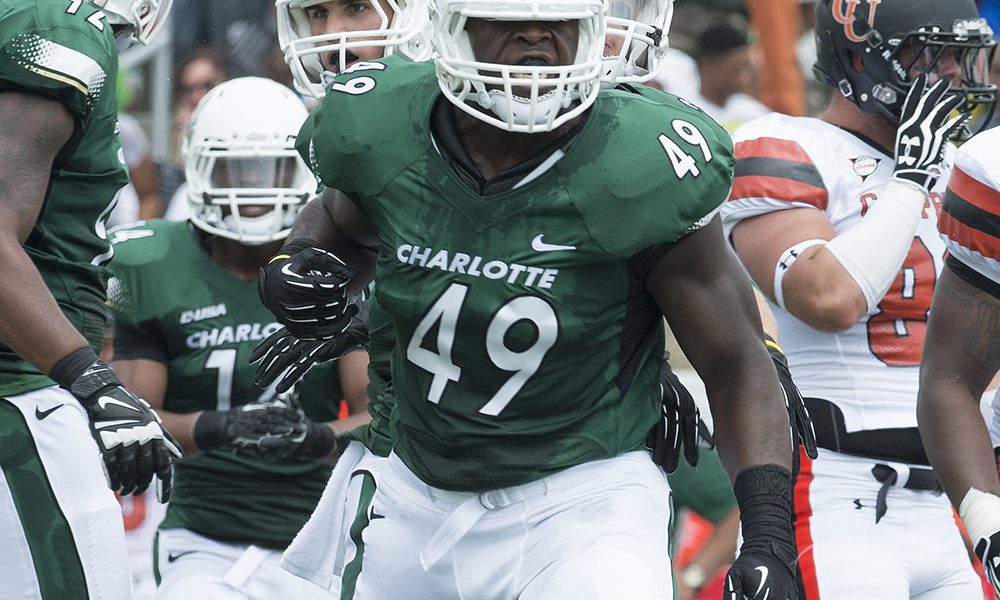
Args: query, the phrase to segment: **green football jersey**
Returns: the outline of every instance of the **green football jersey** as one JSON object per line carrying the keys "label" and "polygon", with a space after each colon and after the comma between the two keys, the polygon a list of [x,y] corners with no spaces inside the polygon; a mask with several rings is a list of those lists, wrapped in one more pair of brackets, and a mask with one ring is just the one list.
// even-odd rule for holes
{"label": "green football jersey", "polygon": [[[255,282],[238,279],[219,266],[200,245],[189,225],[183,222],[148,221],[112,231],[116,255],[108,297],[115,319],[122,325],[164,345],[169,374],[164,409],[181,414],[204,410],[223,410],[274,395],[273,387],[265,390],[253,385],[255,367],[247,362],[250,353],[261,340],[281,327],[258,299]],[[228,449],[218,449],[180,462],[175,468],[173,493],[162,528],[184,527],[209,537],[273,547],[285,547],[312,513],[331,473],[330,465],[297,460],[269,463],[240,458]],[[299,399],[307,416],[314,421],[330,421],[337,417],[341,394],[335,363],[326,363],[311,370],[302,382]]]}
{"label": "green football jersey", "polygon": [[641,447],[660,411],[656,381],[664,341],[660,312],[644,281],[650,258],[709,221],[726,198],[733,178],[732,144],[727,134],[706,116],[668,95],[657,101],[624,91],[603,91],[571,144],[516,188],[484,197],[473,190],[435,149],[429,126],[434,102],[441,101],[434,66],[394,57],[360,64],[340,75],[298,136],[299,149],[325,185],[351,194],[376,226],[380,239],[375,296],[391,317],[399,340],[392,358],[394,448],[404,462],[430,485],[457,490],[481,490],[521,484],[586,461],[610,457]]}
{"label": "green football jersey", "polygon": [[[127,183],[128,177],[117,129],[117,98],[114,84],[117,74],[117,54],[113,34],[104,14],[88,3],[59,0],[0,0],[0,90],[26,92],[61,102],[77,121],[74,134],[55,159],[42,212],[23,246],[65,315],[97,351],[103,339],[106,272],[102,265],[111,258],[104,225],[118,191]],[[0,395],[14,395],[54,384],[6,346],[0,342]]]}
{"label": "green football jersey", "polygon": [[367,390],[368,402],[367,409],[371,417],[371,422],[342,434],[340,438],[344,440],[361,442],[375,455],[387,457],[391,451],[390,422],[391,414],[394,403],[390,367],[390,358],[396,343],[395,333],[390,317],[373,296],[368,298],[368,319],[369,341],[367,349],[369,357],[369,365],[368,369],[369,383]]}

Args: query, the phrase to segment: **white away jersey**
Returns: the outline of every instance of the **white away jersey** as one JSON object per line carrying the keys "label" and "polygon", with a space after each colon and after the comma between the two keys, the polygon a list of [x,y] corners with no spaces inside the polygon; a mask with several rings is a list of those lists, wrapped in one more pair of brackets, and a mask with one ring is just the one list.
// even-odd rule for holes
{"label": "white away jersey", "polygon": [[[779,324],[781,345],[787,356],[794,379],[804,396],[833,400],[843,411],[848,431],[887,428],[916,427],[915,405],[917,396],[919,363],[934,286],[943,264],[945,246],[936,232],[937,218],[954,151],[949,146],[944,175],[938,181],[925,207],[913,241],[899,274],[879,304],[850,329],[835,334],[812,329],[775,304],[771,305]],[[823,211],[839,235],[858,224],[891,177],[895,161],[882,150],[833,125],[817,119],[772,114],[748,123],[735,132],[736,176],[729,202],[721,210],[727,237],[739,221],[779,210],[808,207]]]}
{"label": "white away jersey", "polygon": [[943,203],[939,224],[940,233],[949,251],[955,258],[994,282],[1000,283],[1000,190],[1000,128],[985,131],[967,141],[957,153],[954,167]]}

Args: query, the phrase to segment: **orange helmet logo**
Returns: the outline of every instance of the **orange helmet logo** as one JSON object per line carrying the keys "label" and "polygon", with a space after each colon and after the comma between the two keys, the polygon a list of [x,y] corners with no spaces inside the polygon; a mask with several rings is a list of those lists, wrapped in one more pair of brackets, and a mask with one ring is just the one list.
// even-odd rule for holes
{"label": "orange helmet logo", "polygon": [[[865,41],[867,32],[863,35],[859,35],[854,31],[855,17],[855,10],[862,0],[833,0],[832,7],[833,16],[836,21],[844,26],[845,35],[847,39],[853,42],[861,42]],[[868,11],[867,23],[869,29],[873,28],[877,7],[883,0],[867,0],[869,6]]]}

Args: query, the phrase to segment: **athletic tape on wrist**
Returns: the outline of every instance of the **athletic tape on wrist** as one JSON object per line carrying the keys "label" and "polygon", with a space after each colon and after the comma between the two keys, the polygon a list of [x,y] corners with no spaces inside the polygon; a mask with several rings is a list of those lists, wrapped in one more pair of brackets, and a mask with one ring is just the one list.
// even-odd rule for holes
{"label": "athletic tape on wrist", "polygon": [[927,193],[916,185],[893,178],[883,189],[877,200],[867,212],[860,224],[840,234],[828,242],[826,247],[855,281],[866,299],[868,313],[878,304],[896,277],[913,242],[914,235],[927,199]]}
{"label": "athletic tape on wrist", "polygon": [[971,487],[959,507],[959,515],[967,530],[974,546],[979,538],[987,538],[1000,529],[1000,497]]}
{"label": "athletic tape on wrist", "polygon": [[826,244],[827,240],[815,238],[800,242],[790,247],[781,254],[775,266],[774,285],[774,295],[776,304],[783,309],[786,309],[783,296],[782,283],[784,275],[805,249],[818,245]]}

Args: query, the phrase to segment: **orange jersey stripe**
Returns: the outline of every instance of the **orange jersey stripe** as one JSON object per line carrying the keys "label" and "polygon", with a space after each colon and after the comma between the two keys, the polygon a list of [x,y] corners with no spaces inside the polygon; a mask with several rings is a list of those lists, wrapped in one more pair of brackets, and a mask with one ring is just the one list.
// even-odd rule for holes
{"label": "orange jersey stripe", "polygon": [[730,196],[730,201],[746,198],[768,198],[790,202],[801,202],[809,204],[821,210],[825,210],[828,203],[828,193],[826,189],[817,187],[798,181],[779,177],[756,175],[736,176]]}
{"label": "orange jersey stripe", "polygon": [[813,551],[810,522],[812,511],[809,498],[809,489],[813,480],[812,461],[805,452],[804,448],[799,447],[800,470],[795,480],[793,494],[793,498],[795,514],[794,523],[797,549],[799,557],[798,566],[800,572],[805,594],[803,600],[820,600],[818,581]]}
{"label": "orange jersey stripe", "polygon": [[968,226],[954,217],[946,210],[942,210],[939,216],[938,225],[939,231],[949,239],[965,248],[976,252],[994,260],[1000,260],[1000,239],[977,229]]}
{"label": "orange jersey stripe", "polygon": [[993,188],[977,180],[956,167],[951,173],[948,186],[949,190],[962,199],[980,209],[990,213],[1000,215],[1000,191]]}
{"label": "orange jersey stripe", "polygon": [[813,165],[813,161],[803,148],[796,142],[784,139],[768,137],[762,137],[751,140],[743,141],[736,144],[734,153],[737,159],[744,158],[772,158],[804,163]]}

